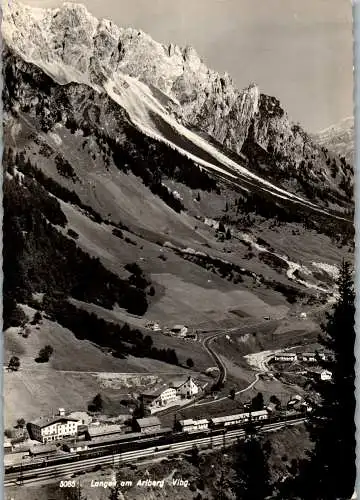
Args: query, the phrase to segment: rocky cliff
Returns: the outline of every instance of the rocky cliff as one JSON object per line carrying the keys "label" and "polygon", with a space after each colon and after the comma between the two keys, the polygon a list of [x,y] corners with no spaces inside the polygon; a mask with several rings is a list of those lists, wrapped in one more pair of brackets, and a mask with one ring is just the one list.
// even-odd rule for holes
{"label": "rocky cliff", "polygon": [[68,3],[57,9],[45,9],[33,8],[12,1],[10,6],[6,5],[2,30],[6,44],[26,61],[34,63],[59,83],[79,82],[89,85],[99,92],[108,92],[109,85],[122,86],[125,74],[146,84],[164,109],[184,125],[203,131],[231,152],[246,155],[251,169],[271,181],[275,181],[288,190],[300,193],[313,200],[320,194],[316,186],[320,184],[331,193],[331,203],[341,203],[351,197],[352,189],[351,172],[314,141],[298,124],[292,123],[277,98],[262,94],[255,84],[238,91],[228,74],[220,75],[206,66],[192,47],[182,48],[173,44],[166,46],[155,41],[144,32],[130,28],[122,28],[107,20],[96,20],[83,5]]}

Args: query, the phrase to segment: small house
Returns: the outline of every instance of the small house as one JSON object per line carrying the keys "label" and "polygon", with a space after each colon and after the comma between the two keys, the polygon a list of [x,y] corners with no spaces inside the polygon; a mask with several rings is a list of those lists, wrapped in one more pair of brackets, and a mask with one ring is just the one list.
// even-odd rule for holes
{"label": "small house", "polygon": [[281,353],[276,353],[274,356],[274,361],[285,362],[293,362],[297,360],[297,355],[296,353],[284,352],[279,352]]}
{"label": "small house", "polygon": [[265,409],[271,414],[275,413],[277,410],[277,405],[273,403],[269,403],[266,407]]}
{"label": "small house", "polygon": [[184,337],[187,335],[188,329],[186,326],[182,325],[175,325],[171,328],[170,332],[171,334],[176,336],[179,337]]}
{"label": "small house", "polygon": [[155,322],[150,322],[145,325],[145,328],[149,329],[155,332],[157,332],[161,331],[161,327],[160,327],[159,323]]}
{"label": "small house", "polygon": [[323,381],[328,381],[332,379],[332,374],[331,372],[327,370],[323,370],[320,374],[320,379]]}
{"label": "small house", "polygon": [[13,446],[11,442],[7,440],[4,440],[4,451],[5,455],[7,453],[11,453],[13,450]]}
{"label": "small house", "polygon": [[190,398],[196,395],[200,392],[200,388],[196,383],[190,375],[185,382],[177,387],[176,390],[177,395],[178,395],[183,398]]}
{"label": "small house", "polygon": [[133,429],[135,432],[148,433],[159,431],[161,427],[161,423],[159,419],[156,417],[145,417],[147,418],[137,419],[135,420],[133,425],[134,429]]}
{"label": "small house", "polygon": [[88,441],[83,440],[85,441],[80,441],[76,442],[68,443],[63,444],[63,450],[67,452],[74,453],[88,450]]}
{"label": "small house", "polygon": [[305,352],[301,354],[301,360],[305,362],[312,363],[318,362],[317,361],[317,356],[315,352]]}
{"label": "small house", "polygon": [[70,413],[69,412],[68,417],[71,418],[75,419],[79,421],[79,425],[85,425],[87,426],[92,422],[93,418],[87,412],[83,411],[74,411]]}
{"label": "small house", "polygon": [[144,407],[148,407],[153,405],[154,401],[160,396],[161,392],[159,391],[155,392],[149,393],[142,393],[139,398],[142,403],[143,403]]}
{"label": "small house", "polygon": [[46,444],[44,445],[36,445],[30,448],[30,456],[36,457],[53,455],[57,451],[57,447],[53,444]]}

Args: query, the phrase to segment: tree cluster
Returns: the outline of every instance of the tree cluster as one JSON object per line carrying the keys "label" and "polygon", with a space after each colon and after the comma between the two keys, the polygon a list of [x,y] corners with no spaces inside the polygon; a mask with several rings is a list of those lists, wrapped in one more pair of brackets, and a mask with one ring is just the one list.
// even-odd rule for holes
{"label": "tree cluster", "polygon": [[326,322],[323,326],[323,334],[319,339],[323,346],[331,352],[331,356],[325,361],[318,360],[324,368],[332,372],[332,381],[324,381],[318,380],[313,388],[319,396],[318,401],[313,401],[313,410],[309,417],[308,427],[314,446],[307,459],[292,464],[289,477],[280,487],[280,498],[284,500],[290,498],[305,500],[343,500],[351,498],[354,488],[356,475],[355,432],[355,357],[354,353],[355,337],[355,306],[354,302],[355,296],[351,268],[347,262],[343,262],[338,283],[339,300],[334,304],[332,311],[328,313]]}
{"label": "tree cluster", "polygon": [[44,348],[40,349],[40,350],[36,359],[34,360],[38,363],[45,363],[49,361],[51,356],[53,353],[53,347],[49,345],[46,345]]}
{"label": "tree cluster", "polygon": [[121,326],[112,322],[108,322],[92,313],[80,309],[59,297],[56,299],[49,299],[49,297],[44,297],[44,306],[52,318],[65,328],[71,330],[78,339],[87,339],[101,346],[111,348],[113,356],[123,358],[129,355],[140,357],[146,357],[160,360],[172,364],[178,365],[179,363],[175,350],[171,349],[161,349],[154,346],[152,339],[149,335],[144,336],[138,329],[132,329],[126,324]]}
{"label": "tree cluster", "polygon": [[89,404],[88,406],[88,410],[92,412],[101,412],[103,408],[103,401],[102,397],[100,393],[98,393]]}
{"label": "tree cluster", "polygon": [[46,293],[48,297],[64,294],[88,302],[93,302],[109,309],[116,303],[135,314],[144,314],[147,308],[146,290],[149,282],[138,276],[130,276],[129,280],[122,280],[104,267],[98,258],[91,257],[77,246],[75,242],[62,234],[54,225],[66,226],[66,219],[57,200],[46,192],[36,181],[25,177],[21,183],[15,179],[4,179],[4,217],[3,222],[4,256],[4,322],[6,326],[22,323],[25,319],[15,303],[31,303],[32,294],[37,292]]}

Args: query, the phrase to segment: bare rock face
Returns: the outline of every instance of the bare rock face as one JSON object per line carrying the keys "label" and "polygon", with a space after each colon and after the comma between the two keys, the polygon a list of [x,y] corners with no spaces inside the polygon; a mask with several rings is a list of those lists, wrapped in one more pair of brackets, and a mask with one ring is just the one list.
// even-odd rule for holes
{"label": "bare rock face", "polygon": [[348,117],[339,123],[319,132],[320,133],[314,134],[314,140],[323,146],[334,152],[340,156],[345,158],[345,160],[353,166],[355,162],[355,142],[354,121],[354,117]]}
{"label": "bare rock face", "polygon": [[242,91],[237,90],[227,73],[222,76],[206,67],[195,50],[191,47],[181,48],[174,44],[167,46],[157,43],[149,36],[141,31],[130,28],[123,29],[106,20],[97,21],[81,4],[65,3],[61,9],[36,9],[14,2],[4,12],[3,36],[7,44],[14,49],[27,61],[37,64],[60,83],[66,83],[70,81],[87,82],[101,86],[103,79],[108,78],[116,81],[118,72],[127,74],[159,89],[180,104],[180,108],[173,105],[171,110],[188,122],[202,129],[219,141],[235,151],[240,152],[252,119],[258,111],[260,92],[254,84]]}
{"label": "bare rock face", "polygon": [[[303,186],[310,180],[314,183],[327,183],[331,190],[337,191],[340,183],[347,186],[347,193],[351,193],[351,186],[345,164],[339,166],[336,172],[323,147],[315,142],[299,125],[292,123],[276,98],[262,94],[255,84],[238,91],[228,74],[220,75],[207,67],[192,47],[182,48],[174,44],[162,45],[143,32],[132,28],[121,28],[107,20],[97,20],[81,5],[66,2],[61,8],[53,9],[32,8],[12,1],[10,6],[5,2],[2,29],[5,43],[24,60],[36,65],[60,84],[72,82],[89,85],[99,92],[107,92],[105,83],[110,81],[118,85],[123,81],[124,74],[140,80],[161,97],[162,105],[181,122],[202,130],[231,151],[239,154],[245,151],[253,155],[254,145],[271,156],[271,169],[276,171],[276,180],[285,181],[291,189],[294,175]],[[259,160],[256,166],[253,162],[253,168],[262,169]],[[267,174],[274,179],[274,173],[268,169]]]}

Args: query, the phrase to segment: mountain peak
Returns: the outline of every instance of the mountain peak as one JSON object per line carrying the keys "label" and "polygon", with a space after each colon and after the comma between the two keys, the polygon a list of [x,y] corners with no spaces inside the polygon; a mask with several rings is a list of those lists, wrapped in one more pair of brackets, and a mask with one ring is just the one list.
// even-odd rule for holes
{"label": "mountain peak", "polygon": [[[311,157],[316,169],[311,165],[312,177],[322,179],[323,159],[318,149],[300,127],[290,122],[278,99],[261,93],[259,87],[253,82],[241,91],[236,87],[228,74],[221,75],[206,66],[194,48],[190,46],[182,48],[172,43],[165,45],[157,42],[143,31],[128,27],[122,28],[110,21],[97,19],[89,13],[84,5],[67,2],[57,9],[34,8],[15,2],[6,7],[2,27],[5,44],[24,61],[35,65],[59,84],[78,83],[87,85],[99,93],[106,94],[126,110],[134,124],[142,123],[143,130],[158,130],[159,124],[166,120],[168,128],[173,116],[183,125],[189,125],[205,133],[226,148],[242,156],[245,147],[254,169],[254,150],[258,151],[259,165],[272,163],[276,171],[291,169],[291,175],[298,175],[299,166]],[[338,183],[326,171],[326,177],[331,185]],[[275,174],[267,168],[266,173],[270,178]],[[269,155],[264,163],[263,154]],[[158,117],[155,124],[154,115]]]}
{"label": "mountain peak", "polygon": [[313,135],[314,138],[317,143],[326,148],[345,158],[347,162],[353,165],[355,162],[355,144],[354,121],[354,117],[346,117],[338,123],[327,128]]}

